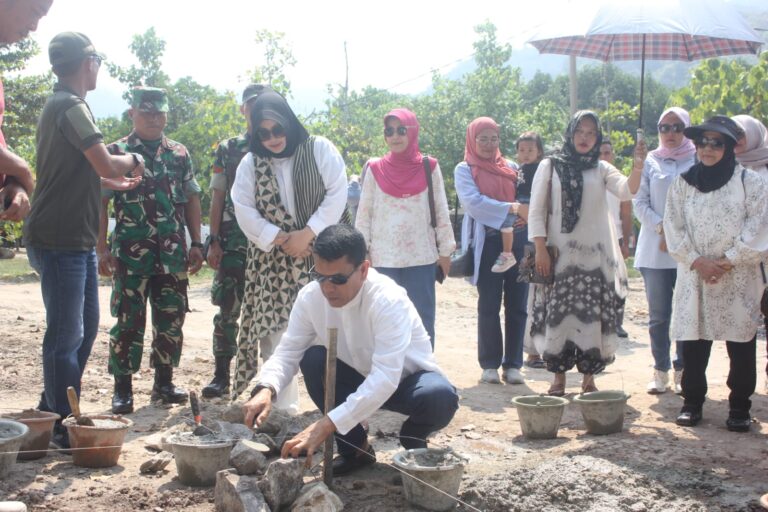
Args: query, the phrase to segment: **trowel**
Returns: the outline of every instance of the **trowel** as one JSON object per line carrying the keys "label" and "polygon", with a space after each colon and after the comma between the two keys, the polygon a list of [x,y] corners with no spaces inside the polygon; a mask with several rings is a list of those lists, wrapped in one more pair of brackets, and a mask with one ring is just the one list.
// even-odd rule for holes
{"label": "trowel", "polygon": [[202,425],[201,422],[202,419],[201,414],[199,401],[197,395],[195,391],[189,391],[189,399],[192,412],[196,427],[193,432],[193,435],[198,436],[204,436],[210,433],[210,429]]}
{"label": "trowel", "polygon": [[84,426],[95,426],[95,425],[92,419],[81,415],[79,406],[79,402],[75,388],[72,386],[67,387],[67,395],[69,403],[71,409],[77,425]]}

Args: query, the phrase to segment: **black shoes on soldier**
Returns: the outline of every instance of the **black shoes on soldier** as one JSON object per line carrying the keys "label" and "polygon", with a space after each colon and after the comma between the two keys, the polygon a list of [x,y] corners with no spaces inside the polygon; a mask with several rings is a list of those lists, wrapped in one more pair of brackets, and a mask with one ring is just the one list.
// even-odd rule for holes
{"label": "black shoes on soldier", "polygon": [[214,377],[210,384],[209,384],[202,389],[202,396],[205,398],[217,398],[229,393],[230,375],[230,367],[231,357],[216,357],[215,364],[216,365]]}
{"label": "black shoes on soldier", "polygon": [[155,367],[155,377],[151,397],[151,401],[161,401],[165,404],[173,403],[175,404],[186,403],[188,399],[188,395],[186,391],[177,387],[172,383],[173,369],[169,364]]}
{"label": "black shoes on soldier", "polygon": [[132,386],[132,374],[126,375],[115,375],[114,393],[112,399],[112,414],[125,414],[132,413],[134,409]]}

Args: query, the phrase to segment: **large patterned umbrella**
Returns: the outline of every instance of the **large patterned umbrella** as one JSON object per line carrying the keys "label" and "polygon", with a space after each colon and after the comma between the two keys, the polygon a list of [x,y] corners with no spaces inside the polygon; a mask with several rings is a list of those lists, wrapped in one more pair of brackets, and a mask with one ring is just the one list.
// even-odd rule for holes
{"label": "large patterned umbrella", "polygon": [[559,54],[597,59],[604,61],[641,60],[640,126],[642,126],[645,60],[671,60],[690,61],[712,57],[743,54],[757,54],[763,41],[735,9],[722,0],[621,0],[605,1],[594,9],[577,0],[571,4],[571,9],[556,16],[554,21],[542,26],[528,41],[542,53]]}

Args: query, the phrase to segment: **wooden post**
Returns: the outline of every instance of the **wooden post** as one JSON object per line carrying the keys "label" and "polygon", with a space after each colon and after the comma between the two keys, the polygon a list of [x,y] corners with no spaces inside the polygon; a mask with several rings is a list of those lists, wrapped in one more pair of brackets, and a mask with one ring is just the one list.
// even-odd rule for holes
{"label": "wooden post", "polygon": [[[335,407],[335,397],[337,346],[338,328],[328,328],[328,343],[325,374],[324,398],[325,414],[326,414]],[[325,439],[324,452],[323,481],[328,488],[332,488],[333,472],[332,466],[333,458],[334,434]]]}

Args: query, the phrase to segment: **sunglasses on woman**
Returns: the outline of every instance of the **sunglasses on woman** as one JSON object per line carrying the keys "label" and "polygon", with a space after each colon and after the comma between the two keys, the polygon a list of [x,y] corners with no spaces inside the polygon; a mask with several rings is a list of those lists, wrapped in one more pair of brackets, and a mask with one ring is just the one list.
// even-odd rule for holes
{"label": "sunglasses on woman", "polygon": [[695,140],[694,143],[695,147],[700,149],[704,148],[708,146],[713,150],[720,150],[724,148],[725,142],[718,138],[714,138],[702,137]]}
{"label": "sunglasses on woman", "polygon": [[358,270],[359,266],[356,266],[348,275],[340,274],[334,274],[329,276],[318,273],[313,265],[309,272],[311,279],[316,281],[321,284],[325,281],[328,281],[333,284],[339,286],[345,285],[353,274]]}
{"label": "sunglasses on woman", "polygon": [[659,124],[658,129],[659,133],[667,133],[672,132],[677,133],[681,133],[685,130],[685,125],[681,123],[668,124]]}
{"label": "sunglasses on woman", "polygon": [[389,126],[385,127],[384,132],[384,137],[392,137],[396,133],[401,136],[405,136],[407,134],[408,130],[407,126],[400,125],[396,128]]}
{"label": "sunglasses on woman", "polygon": [[275,138],[281,138],[286,136],[285,129],[280,125],[274,125],[271,130],[266,128],[260,127],[256,129],[256,133],[260,140],[264,142],[269,140],[274,137]]}

